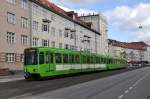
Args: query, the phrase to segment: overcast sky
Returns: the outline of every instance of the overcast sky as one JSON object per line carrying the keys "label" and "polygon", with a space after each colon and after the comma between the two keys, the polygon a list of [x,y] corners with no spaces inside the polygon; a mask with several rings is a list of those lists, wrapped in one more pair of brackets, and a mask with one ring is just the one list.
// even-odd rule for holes
{"label": "overcast sky", "polygon": [[[68,11],[73,10],[81,14],[97,13],[100,12],[106,15],[108,19],[108,31],[109,29],[108,34],[109,38],[110,38],[122,41],[150,41],[150,0],[48,0]],[[143,28],[139,29],[140,24]]]}

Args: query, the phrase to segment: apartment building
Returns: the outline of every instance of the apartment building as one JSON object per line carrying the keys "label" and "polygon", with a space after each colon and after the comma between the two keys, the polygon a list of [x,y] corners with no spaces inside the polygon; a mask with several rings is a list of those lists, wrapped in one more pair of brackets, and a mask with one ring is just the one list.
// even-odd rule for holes
{"label": "apartment building", "polygon": [[114,57],[122,57],[126,58],[128,62],[132,62],[132,61],[136,62],[143,61],[147,62],[146,61],[150,62],[150,46],[143,42],[122,42],[114,40],[109,39],[109,44],[108,42],[109,46],[109,55],[113,56]]}
{"label": "apartment building", "polygon": [[29,4],[28,0],[2,0],[0,4],[0,23],[1,21],[0,30],[0,68],[9,68],[13,70],[20,69],[22,69],[23,58],[24,58],[23,54],[23,50],[28,47],[29,47],[30,43],[30,27]]}
{"label": "apartment building", "polygon": [[59,48],[74,49],[80,51],[88,51],[92,52],[99,53],[100,48],[98,42],[99,44],[100,37],[100,33],[89,27],[88,27],[86,23],[82,21],[77,18],[77,14],[73,12],[66,12],[62,9],[51,3],[46,1],[47,0],[40,0],[34,1],[36,0],[31,0],[32,2],[31,7],[32,5],[32,42],[33,40],[32,45],[34,47],[54,47]]}
{"label": "apartment building", "polygon": [[108,31],[107,27],[108,25],[106,16],[105,16],[101,13],[97,14],[95,14],[83,15],[79,17],[80,19],[86,22],[89,22],[91,24],[91,28],[99,32],[100,34],[101,32],[100,40],[99,44],[101,49],[100,50],[101,54],[108,55],[108,38],[107,31]]}
{"label": "apartment building", "polygon": [[1,44],[0,53],[0,68],[8,68],[11,70],[22,70],[23,68],[23,61],[24,57],[23,52],[25,48],[32,47],[53,47],[58,48],[73,49],[79,51],[86,51],[100,54],[101,47],[99,43],[100,43],[100,38],[101,34],[97,31],[93,29],[89,26],[87,22],[81,21],[78,17],[76,13],[72,12],[67,12],[55,5],[51,3],[46,0],[5,0],[0,3],[1,10],[0,11],[0,18],[1,22],[0,31],[1,36],[0,37],[0,46]]}

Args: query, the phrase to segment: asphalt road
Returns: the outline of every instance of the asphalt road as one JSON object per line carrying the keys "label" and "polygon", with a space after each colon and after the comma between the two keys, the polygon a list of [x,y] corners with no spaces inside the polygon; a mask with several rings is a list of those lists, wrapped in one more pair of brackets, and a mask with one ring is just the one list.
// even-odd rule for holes
{"label": "asphalt road", "polygon": [[150,67],[145,67],[147,68],[133,69],[128,69],[103,72],[89,74],[73,76],[74,77],[58,78],[42,81],[24,81],[26,80],[3,83],[0,83],[0,99],[51,99],[146,99],[150,94],[150,82],[149,84],[150,78]]}

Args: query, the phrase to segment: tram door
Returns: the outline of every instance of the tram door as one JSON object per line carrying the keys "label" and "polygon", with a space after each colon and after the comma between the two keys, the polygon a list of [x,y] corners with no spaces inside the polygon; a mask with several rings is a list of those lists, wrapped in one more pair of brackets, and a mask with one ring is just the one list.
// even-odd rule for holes
{"label": "tram door", "polygon": [[50,72],[54,70],[54,66],[53,62],[54,58],[53,60],[54,56],[53,58],[53,53],[47,52],[46,53],[45,57],[46,55],[46,64],[45,69],[46,67],[46,72]]}
{"label": "tram door", "polygon": [[40,72],[45,74],[46,73],[49,71],[49,66],[47,64],[47,59],[45,62],[46,57],[45,59],[45,53],[46,52],[42,51],[40,52],[39,53],[39,64]]}

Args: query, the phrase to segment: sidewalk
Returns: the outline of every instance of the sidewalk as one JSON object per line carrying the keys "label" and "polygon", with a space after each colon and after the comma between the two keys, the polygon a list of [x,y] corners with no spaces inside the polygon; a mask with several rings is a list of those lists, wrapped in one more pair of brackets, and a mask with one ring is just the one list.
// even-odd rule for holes
{"label": "sidewalk", "polygon": [[0,76],[0,83],[8,82],[12,81],[23,80],[24,79],[23,75],[24,76],[22,71],[17,71],[19,72],[15,72],[15,74],[6,76]]}

